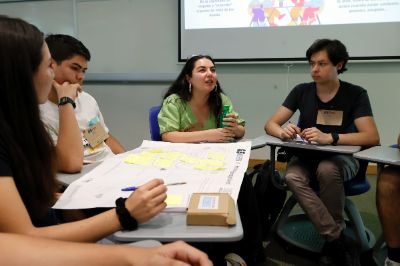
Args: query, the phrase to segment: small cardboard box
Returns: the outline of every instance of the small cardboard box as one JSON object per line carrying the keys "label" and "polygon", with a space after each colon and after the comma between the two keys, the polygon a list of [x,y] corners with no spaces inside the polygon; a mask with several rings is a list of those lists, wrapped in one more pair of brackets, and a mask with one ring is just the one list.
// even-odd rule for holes
{"label": "small cardboard box", "polygon": [[191,197],[187,213],[187,218],[186,220],[188,225],[232,225],[236,224],[235,202],[228,193],[193,193]]}

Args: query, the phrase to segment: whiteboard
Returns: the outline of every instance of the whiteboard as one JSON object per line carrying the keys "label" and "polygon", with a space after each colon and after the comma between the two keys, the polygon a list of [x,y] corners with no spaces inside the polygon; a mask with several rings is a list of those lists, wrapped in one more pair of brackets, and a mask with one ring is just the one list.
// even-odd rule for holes
{"label": "whiteboard", "polygon": [[177,45],[178,41],[177,31],[170,30],[178,27],[178,0],[153,0],[149,1],[131,0],[55,0],[51,1],[32,1],[0,2],[1,13],[15,17],[19,17],[35,25],[45,33],[60,33],[72,35],[82,41],[88,48],[92,55],[88,71],[88,80],[100,78],[99,73],[107,73],[108,77],[114,74],[117,79],[123,74],[124,80],[131,79],[135,80],[143,74],[151,79],[163,79],[167,74],[169,80],[178,73],[182,65],[178,65],[177,59],[178,49]]}

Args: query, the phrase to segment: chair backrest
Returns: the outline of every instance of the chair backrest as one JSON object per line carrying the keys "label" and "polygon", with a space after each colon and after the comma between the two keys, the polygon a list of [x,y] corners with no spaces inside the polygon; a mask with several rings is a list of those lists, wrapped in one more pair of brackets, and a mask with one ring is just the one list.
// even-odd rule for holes
{"label": "chair backrest", "polygon": [[160,128],[159,129],[158,118],[158,113],[160,112],[161,106],[154,106],[149,109],[149,125],[151,140],[156,141],[161,141]]}

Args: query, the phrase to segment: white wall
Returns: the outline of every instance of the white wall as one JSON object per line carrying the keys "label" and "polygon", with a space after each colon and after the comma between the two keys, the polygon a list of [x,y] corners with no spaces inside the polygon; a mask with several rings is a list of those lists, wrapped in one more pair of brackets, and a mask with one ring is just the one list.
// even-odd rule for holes
{"label": "white wall", "polygon": [[[123,72],[140,73],[178,73],[181,67],[177,62],[178,55],[178,0],[121,0],[103,1],[75,1],[77,25],[70,25],[68,31],[77,32],[77,36],[92,50],[93,58],[89,66],[90,72],[119,73]],[[217,70],[222,87],[232,99],[235,107],[246,120],[247,138],[252,138],[262,134],[265,121],[283,101],[290,88],[299,83],[311,80],[306,65],[294,65],[290,70],[290,75],[286,75],[288,70],[284,65],[244,64],[223,65],[219,63]],[[130,149],[139,146],[142,140],[149,138],[148,122],[147,120],[149,106],[160,104],[162,96],[169,83],[148,83],[112,84],[85,84],[84,89],[93,95],[99,103],[107,124],[114,136],[121,141],[124,146]],[[400,99],[400,63],[349,63],[349,71],[342,75],[341,79],[363,86],[368,91],[383,145],[394,143],[400,128],[397,103]],[[40,25],[45,28],[58,21],[53,16],[41,15],[41,8],[36,8],[40,3],[31,2],[14,4],[0,4],[0,11],[14,16],[18,15],[33,22],[44,17],[51,21]],[[265,149],[252,152],[252,158],[265,158]],[[22,8],[27,3],[31,9]],[[63,13],[58,9],[53,11]],[[67,11],[72,12],[69,6]],[[37,17],[31,15],[38,13]]]}

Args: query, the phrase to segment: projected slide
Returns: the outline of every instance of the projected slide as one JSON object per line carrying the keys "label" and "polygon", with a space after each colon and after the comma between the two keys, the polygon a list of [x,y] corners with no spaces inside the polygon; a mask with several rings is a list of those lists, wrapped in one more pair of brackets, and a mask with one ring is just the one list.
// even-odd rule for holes
{"label": "projected slide", "polygon": [[400,0],[188,0],[184,2],[185,14],[185,29],[202,29],[264,27],[299,26],[316,25],[353,24],[391,22],[400,22]]}

